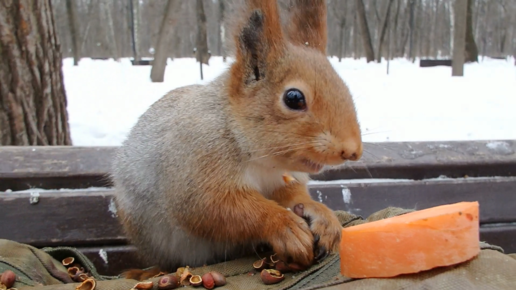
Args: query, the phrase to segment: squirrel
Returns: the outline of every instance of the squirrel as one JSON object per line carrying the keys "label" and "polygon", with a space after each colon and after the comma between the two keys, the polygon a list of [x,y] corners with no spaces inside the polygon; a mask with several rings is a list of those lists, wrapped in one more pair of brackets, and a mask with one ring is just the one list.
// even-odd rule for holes
{"label": "squirrel", "polygon": [[[235,58],[228,70],[206,85],[190,85],[173,90],[157,101],[141,116],[116,154],[112,175],[118,216],[129,240],[146,260],[165,271],[175,271],[176,267],[188,265],[193,267],[222,262],[251,254],[258,244],[268,244],[279,258],[292,264],[309,267],[321,253],[315,253],[316,248],[329,253],[337,253],[342,228],[335,214],[325,205],[311,199],[307,187],[310,175],[349,160],[356,161],[362,156],[361,133],[353,100],[348,88],[333,68],[326,56],[327,29],[326,18],[327,8],[324,0],[294,0],[285,25],[281,24],[278,5],[275,0],[248,0],[244,20],[235,29]],[[297,205],[302,205],[304,218],[297,215],[291,210]]]}

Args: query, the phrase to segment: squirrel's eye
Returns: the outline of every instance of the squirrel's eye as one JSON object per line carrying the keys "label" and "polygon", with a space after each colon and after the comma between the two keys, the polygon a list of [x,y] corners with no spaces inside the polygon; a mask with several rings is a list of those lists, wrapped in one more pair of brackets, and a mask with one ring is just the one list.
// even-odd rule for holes
{"label": "squirrel's eye", "polygon": [[283,100],[287,107],[288,107],[293,110],[306,110],[306,103],[305,98],[302,92],[297,89],[290,89],[285,92]]}

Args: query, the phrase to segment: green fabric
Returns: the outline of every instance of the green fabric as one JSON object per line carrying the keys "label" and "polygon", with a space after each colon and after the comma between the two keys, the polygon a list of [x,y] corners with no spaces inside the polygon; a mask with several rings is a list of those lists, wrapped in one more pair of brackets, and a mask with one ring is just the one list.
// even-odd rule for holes
{"label": "green fabric", "polygon": [[[505,255],[500,247],[481,243],[481,254],[471,261],[450,267],[443,267],[415,274],[386,279],[354,279],[343,277],[340,273],[340,260],[337,254],[330,256],[320,263],[303,272],[285,274],[285,280],[280,283],[272,285],[263,285],[259,274],[254,271],[252,264],[257,257],[244,258],[223,263],[191,269],[193,273],[201,275],[214,269],[227,277],[227,284],[216,289],[246,289],[297,290],[320,289],[463,289],[516,289],[516,255]],[[131,289],[137,281],[100,275],[89,260],[76,249],[67,247],[45,248],[40,250],[30,246],[6,240],[0,240],[0,272],[10,269],[17,273],[18,279],[14,287],[19,289],[36,290],[54,289],[59,290],[74,290],[79,283],[72,283],[60,261],[67,257],[72,256],[97,280],[97,290],[124,290]],[[341,224],[346,227],[403,214],[411,211],[397,208],[388,208],[370,215],[367,219],[341,211],[335,212]],[[153,278],[154,283],[156,286],[159,278]]]}

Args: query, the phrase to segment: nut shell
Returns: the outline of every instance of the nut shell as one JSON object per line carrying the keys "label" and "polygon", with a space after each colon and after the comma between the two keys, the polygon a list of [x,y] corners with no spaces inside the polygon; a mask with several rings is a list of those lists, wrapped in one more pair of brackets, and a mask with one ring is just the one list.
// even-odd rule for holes
{"label": "nut shell", "polygon": [[210,272],[205,274],[202,277],[202,283],[204,287],[204,288],[209,289],[213,289],[215,286],[215,282],[213,277],[211,273]]}
{"label": "nut shell", "polygon": [[287,273],[292,271],[292,270],[286,263],[282,261],[278,261],[275,265],[275,269],[281,272],[282,273]]}
{"label": "nut shell", "polygon": [[7,270],[5,272],[1,274],[0,280],[0,284],[3,284],[7,289],[11,288],[14,284],[16,280],[16,275],[13,271]]}
{"label": "nut shell", "polygon": [[253,263],[253,268],[259,271],[263,270],[267,265],[267,258],[263,258],[259,260],[258,260]]}
{"label": "nut shell", "polygon": [[284,276],[280,271],[272,269],[263,269],[260,275],[262,280],[264,284],[269,285],[278,283],[284,280],[285,277]]}
{"label": "nut shell", "polygon": [[91,278],[89,278],[81,283],[81,284],[76,287],[76,290],[94,290],[96,287],[96,283],[95,279]]}
{"label": "nut shell", "polygon": [[[186,267],[181,271],[179,283],[183,286],[189,286],[190,284],[189,280],[192,275],[192,274],[189,269],[189,267]],[[178,270],[179,272],[179,269]]]}
{"label": "nut shell", "polygon": [[75,258],[73,257],[68,257],[62,260],[62,264],[65,266],[69,266],[73,264],[75,260]]}
{"label": "nut shell", "polygon": [[208,272],[212,275],[215,285],[215,286],[220,287],[218,286],[223,286],[226,284],[226,280],[225,276],[220,273],[216,271],[210,271],[212,272]]}
{"label": "nut shell", "polygon": [[140,282],[133,286],[133,289],[142,290],[148,290],[153,288],[153,282],[151,281],[146,281],[144,282]]}
{"label": "nut shell", "polygon": [[169,274],[162,277],[160,279],[158,283],[158,289],[161,290],[167,290],[174,289],[178,287],[179,287],[179,282],[177,276],[173,274]]}
{"label": "nut shell", "polygon": [[190,284],[195,287],[199,287],[198,286],[202,285],[203,281],[201,277],[202,276],[196,275],[192,275],[189,280]]}

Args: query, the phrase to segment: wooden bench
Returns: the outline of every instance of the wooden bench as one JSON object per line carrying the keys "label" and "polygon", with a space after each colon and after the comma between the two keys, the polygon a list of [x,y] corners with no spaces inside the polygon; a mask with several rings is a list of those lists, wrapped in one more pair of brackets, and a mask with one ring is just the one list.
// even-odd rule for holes
{"label": "wooden bench", "polygon": [[[500,140],[495,141],[379,143],[365,143],[365,154],[362,160],[313,177],[316,181],[310,183],[310,192],[315,200],[319,200],[335,210],[345,210],[365,217],[374,212],[389,206],[418,209],[462,201],[480,201],[481,240],[501,246],[509,253],[516,252],[516,140]],[[39,247],[54,246],[70,246],[79,248],[94,262],[100,273],[108,275],[115,274],[128,267],[145,267],[136,258],[134,247],[128,245],[117,219],[109,176],[110,164],[116,147],[0,147],[0,238],[26,243]],[[107,264],[102,256],[107,253]]]}

